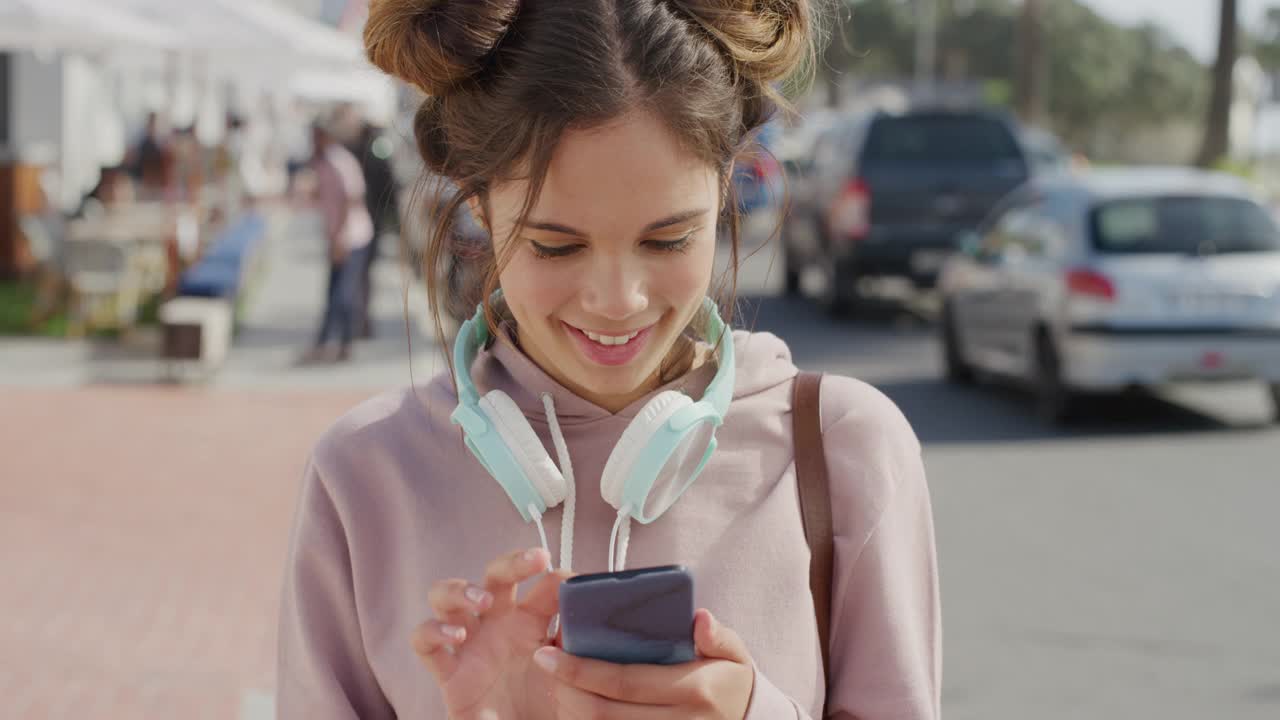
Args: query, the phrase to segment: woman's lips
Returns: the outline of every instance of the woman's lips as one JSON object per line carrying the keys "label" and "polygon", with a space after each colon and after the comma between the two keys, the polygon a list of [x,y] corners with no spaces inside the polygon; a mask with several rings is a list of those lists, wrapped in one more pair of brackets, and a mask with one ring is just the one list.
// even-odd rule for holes
{"label": "woman's lips", "polygon": [[619,366],[627,364],[637,356],[644,348],[652,332],[654,326],[650,326],[638,332],[636,336],[629,341],[621,345],[605,345],[592,340],[581,330],[567,323],[561,323],[575,340],[585,356],[591,361],[601,365],[610,366]]}

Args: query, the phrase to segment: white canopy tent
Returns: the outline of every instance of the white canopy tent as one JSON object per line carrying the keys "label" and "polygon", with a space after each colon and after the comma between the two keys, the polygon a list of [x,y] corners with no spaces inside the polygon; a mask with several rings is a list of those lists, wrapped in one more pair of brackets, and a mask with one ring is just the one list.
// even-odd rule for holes
{"label": "white canopy tent", "polygon": [[123,48],[155,49],[175,47],[179,41],[170,28],[122,10],[111,3],[92,0],[0,0],[0,50],[30,50],[41,52],[60,50],[101,50]]}
{"label": "white canopy tent", "polygon": [[316,103],[350,103],[356,105],[367,119],[387,126],[394,121],[397,108],[397,87],[394,80],[385,74],[371,67],[346,70],[331,70],[299,71],[292,76],[287,88],[289,94],[299,99]]}
{"label": "white canopy tent", "polygon": [[362,46],[352,37],[322,23],[268,2],[245,2],[241,0],[210,0],[223,6],[228,12],[236,14],[280,39],[298,58],[314,64],[337,69],[348,69],[366,65]]}
{"label": "white canopy tent", "polygon": [[113,5],[166,27],[182,38],[179,52],[204,55],[213,65],[258,73],[286,73],[296,68],[333,67],[349,68],[363,61],[362,49],[356,40],[330,27],[264,0],[103,0],[103,4]]}
{"label": "white canopy tent", "polygon": [[55,152],[68,197],[76,196],[101,165],[116,161],[148,112],[158,111],[163,121],[173,126],[194,125],[201,141],[208,145],[222,140],[227,113],[234,112],[258,124],[278,128],[291,122],[272,119],[299,99],[309,108],[339,102],[356,102],[375,116],[390,115],[394,106],[394,84],[368,66],[359,39],[270,0],[0,0],[0,52],[16,51],[21,102],[8,110],[24,129],[11,143],[25,152],[37,142]]}

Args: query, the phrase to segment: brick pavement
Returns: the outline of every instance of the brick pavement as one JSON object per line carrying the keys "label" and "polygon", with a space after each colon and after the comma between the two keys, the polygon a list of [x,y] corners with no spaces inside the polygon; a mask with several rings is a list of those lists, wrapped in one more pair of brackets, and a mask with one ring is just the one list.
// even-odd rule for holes
{"label": "brick pavement", "polygon": [[342,412],[369,395],[370,391],[284,392],[145,387],[71,389],[0,389],[0,671],[0,716],[7,720],[237,718],[273,688],[274,636],[281,567],[303,462],[319,433]]}

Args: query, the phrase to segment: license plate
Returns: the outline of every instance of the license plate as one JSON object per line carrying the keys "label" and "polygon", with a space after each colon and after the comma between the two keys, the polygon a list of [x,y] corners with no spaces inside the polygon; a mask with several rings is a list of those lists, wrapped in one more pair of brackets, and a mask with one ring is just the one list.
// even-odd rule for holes
{"label": "license plate", "polygon": [[1189,292],[1174,295],[1173,304],[1176,310],[1194,315],[1229,316],[1238,316],[1247,313],[1252,309],[1250,299],[1244,296],[1222,293]]}

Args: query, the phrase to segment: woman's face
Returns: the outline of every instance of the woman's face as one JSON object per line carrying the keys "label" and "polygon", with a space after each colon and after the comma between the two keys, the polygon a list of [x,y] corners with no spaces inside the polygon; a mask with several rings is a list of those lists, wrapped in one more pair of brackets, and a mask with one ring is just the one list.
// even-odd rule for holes
{"label": "woman's face", "polygon": [[[510,235],[528,189],[524,181],[495,185],[489,197],[495,243],[517,243],[512,259],[499,275],[506,301],[518,325],[518,338],[524,351],[558,382],[594,403],[615,413],[656,386],[661,364],[699,308],[707,292],[714,262],[719,198],[717,171],[681,149],[666,128],[648,112],[636,111],[603,128],[565,133],[556,150],[540,197],[522,231]],[[496,247],[499,258],[506,248]]]}

